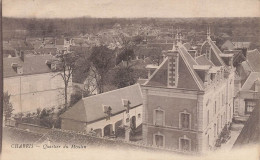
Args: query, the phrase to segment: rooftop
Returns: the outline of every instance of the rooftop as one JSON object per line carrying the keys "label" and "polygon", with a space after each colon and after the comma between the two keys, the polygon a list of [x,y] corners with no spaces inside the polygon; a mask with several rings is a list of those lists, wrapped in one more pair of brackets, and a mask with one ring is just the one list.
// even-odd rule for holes
{"label": "rooftop", "polygon": [[48,60],[52,59],[52,56],[50,55],[32,55],[28,56],[24,56],[24,60],[23,60],[19,57],[4,58],[3,61],[3,74],[4,78],[17,76],[21,76],[17,73],[12,66],[12,64],[16,64],[23,67],[23,73],[22,75],[26,75],[39,74],[51,72],[51,69],[45,64],[46,60]]}
{"label": "rooftop", "polygon": [[143,104],[141,90],[139,84],[134,85],[123,88],[111,91],[96,95],[88,97],[82,99],[63,114],[62,113],[61,118],[75,120],[75,121],[90,122],[107,117],[103,110],[103,105],[110,106],[112,109],[112,114],[116,114],[121,112],[125,110],[125,109],[122,103],[122,99],[126,99],[130,101],[130,107],[135,107]]}

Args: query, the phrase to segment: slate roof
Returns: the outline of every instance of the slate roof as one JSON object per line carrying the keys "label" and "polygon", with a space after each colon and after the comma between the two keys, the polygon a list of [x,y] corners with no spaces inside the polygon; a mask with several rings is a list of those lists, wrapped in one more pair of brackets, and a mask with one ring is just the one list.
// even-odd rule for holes
{"label": "slate roof", "polygon": [[206,58],[206,55],[203,55],[199,56],[195,58],[196,62],[200,65],[208,65],[215,66],[211,61]]}
{"label": "slate roof", "polygon": [[91,123],[93,121],[105,118],[107,116],[106,115],[103,110],[103,105],[107,105],[111,107],[112,109],[112,114],[116,114],[121,112],[125,110],[125,109],[122,103],[122,99],[126,99],[130,101],[130,107],[135,107],[143,104],[141,91],[140,88],[139,84],[134,85],[123,88],[107,92],[89,97],[88,97],[82,99],[68,110],[64,113],[61,116],[61,118]]}
{"label": "slate roof", "polygon": [[241,88],[242,91],[249,91],[252,87],[257,79],[260,79],[260,72],[251,72],[250,74]]}
{"label": "slate roof", "polygon": [[225,41],[223,45],[222,44],[221,49],[224,49],[231,50],[235,49],[235,47],[233,43],[229,40],[228,40],[226,41]]}
{"label": "slate roof", "polygon": [[256,49],[254,50],[247,51],[247,55],[246,57],[250,65],[255,72],[260,72],[260,52]]}
{"label": "slate roof", "polygon": [[33,45],[29,42],[21,40],[15,40],[13,41],[9,41],[11,47],[18,50],[33,50],[34,49]]}
{"label": "slate roof", "polygon": [[51,72],[51,69],[45,64],[46,60],[48,60],[52,59],[52,56],[50,55],[34,55],[32,56],[26,56],[24,57],[24,61],[22,61],[20,57],[16,57],[6,58],[3,59],[3,74],[4,78],[8,77],[21,76],[13,69],[12,64],[13,63],[17,63],[17,64],[22,66],[23,68],[23,75],[28,75],[46,73]]}
{"label": "slate roof", "polygon": [[249,48],[251,44],[251,42],[233,42],[235,48]]}
{"label": "slate roof", "polygon": [[[193,65],[198,65],[198,64],[194,59],[187,51],[183,45],[178,48],[179,55],[180,53],[179,60],[179,72],[178,70],[179,76],[177,88],[183,88],[195,90],[202,90],[204,89],[204,85],[202,81],[196,72],[193,68]],[[167,87],[168,72],[168,57],[167,57],[154,72],[150,77],[146,83],[143,85],[154,86],[163,87]]]}
{"label": "slate roof", "polygon": [[220,50],[212,40],[208,40],[208,42],[210,45],[214,53],[213,55],[212,53],[212,57],[216,56],[214,57],[216,58],[212,59],[212,61],[216,66],[216,64],[224,66],[226,66],[222,59],[221,60],[220,54],[222,54],[222,52]]}
{"label": "slate roof", "polygon": [[240,134],[234,144],[233,148],[236,147],[241,147],[242,145],[255,144],[259,144],[260,142],[260,119],[259,121],[260,114],[259,116],[260,110],[260,106],[258,101],[257,105],[252,112],[249,118],[245,124]]}
{"label": "slate roof", "polygon": [[55,48],[38,48],[40,49],[36,49],[35,52],[38,54],[47,54],[56,55],[57,51],[57,49]]}

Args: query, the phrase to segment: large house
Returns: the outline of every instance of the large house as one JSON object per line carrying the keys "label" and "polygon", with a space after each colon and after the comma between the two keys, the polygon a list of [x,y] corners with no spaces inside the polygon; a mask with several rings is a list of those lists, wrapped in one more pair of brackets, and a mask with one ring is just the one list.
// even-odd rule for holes
{"label": "large house", "polygon": [[192,152],[203,152],[209,150],[214,146],[222,131],[226,127],[231,123],[233,115],[233,104],[234,68],[232,65],[233,54],[223,54],[211,39],[209,31],[207,32],[207,40],[202,44],[199,56],[195,56],[190,54],[182,42],[181,34],[177,33],[176,38],[177,45],[171,50],[167,51],[167,56],[157,69],[153,73],[149,78],[142,86],[142,91],[144,99],[143,110],[143,139],[146,144],[169,149]]}
{"label": "large house", "polygon": [[[26,56],[22,54],[18,57],[4,58],[3,62],[4,62],[3,72],[4,78],[4,92],[7,92],[11,95],[10,100],[12,104],[14,109],[13,113],[28,112],[35,112],[37,108],[55,108],[63,104],[64,104],[64,83],[62,77],[56,74],[60,73],[55,71],[55,64],[51,64],[51,60],[54,58],[50,55],[38,55]],[[69,90],[72,85],[72,81],[69,84]]]}
{"label": "large house", "polygon": [[117,135],[119,128],[125,126],[137,128],[142,124],[142,110],[143,103],[141,90],[139,84],[136,84],[131,86],[107,92],[89,97],[83,98],[63,114],[60,116],[62,120],[61,128],[65,130],[70,130],[84,132],[89,132],[94,131],[97,135],[101,137],[105,136],[109,136],[113,134]]}

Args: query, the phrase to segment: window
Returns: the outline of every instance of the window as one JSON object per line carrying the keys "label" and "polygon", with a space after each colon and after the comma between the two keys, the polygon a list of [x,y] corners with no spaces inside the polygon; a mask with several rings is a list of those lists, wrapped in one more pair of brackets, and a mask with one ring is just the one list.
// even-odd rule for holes
{"label": "window", "polygon": [[164,121],[164,112],[163,111],[158,109],[159,110],[155,110],[155,125],[157,125],[162,126]]}
{"label": "window", "polygon": [[190,139],[187,138],[185,134],[184,137],[180,138],[179,141],[179,147],[181,151],[190,151],[191,149],[191,144]]}
{"label": "window", "polygon": [[138,117],[139,118],[141,118],[141,114],[139,112]]}
{"label": "window", "polygon": [[186,113],[186,110],[185,112],[180,114],[180,128],[185,129],[189,129],[190,127],[190,114],[188,113]]}
{"label": "window", "polygon": [[159,147],[163,147],[164,146],[163,141],[164,143],[164,137],[161,135],[155,135],[154,137],[155,141],[154,139],[155,143],[155,146]]}
{"label": "window", "polygon": [[245,102],[245,114],[251,114],[251,113],[256,105],[256,102],[247,100]]}
{"label": "window", "polygon": [[126,121],[127,124],[129,122],[129,118],[127,118]]}

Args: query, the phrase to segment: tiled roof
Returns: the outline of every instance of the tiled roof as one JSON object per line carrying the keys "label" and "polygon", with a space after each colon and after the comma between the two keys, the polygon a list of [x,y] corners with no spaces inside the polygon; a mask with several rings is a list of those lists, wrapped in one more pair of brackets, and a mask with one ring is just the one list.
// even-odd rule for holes
{"label": "tiled roof", "polygon": [[106,116],[103,110],[103,105],[107,105],[111,107],[112,109],[112,114],[115,114],[125,110],[125,109],[122,103],[122,99],[126,99],[130,101],[130,107],[133,107],[141,105],[143,103],[142,98],[142,96],[139,84],[134,85],[123,88],[107,92],[93,96],[84,98],[82,99],[71,108],[61,115],[61,118],[64,118],[73,120],[78,121],[89,122],[104,118]]}
{"label": "tiled roof", "polygon": [[260,52],[256,49],[254,50],[247,51],[247,59],[250,65],[255,72],[260,72]]}
{"label": "tiled roof", "polygon": [[22,66],[23,68],[23,75],[28,75],[46,73],[51,72],[51,69],[45,64],[46,60],[49,60],[53,57],[50,55],[37,55],[33,56],[26,56],[24,57],[24,61],[22,61],[20,57],[4,58],[3,63],[3,72],[4,78],[9,77],[19,76],[19,74],[13,69],[12,64],[13,63],[17,63],[17,64]]}
{"label": "tiled roof", "polygon": [[4,140],[11,142],[18,143],[33,143],[40,139],[43,135],[41,134],[34,133],[24,130],[18,128],[10,127],[3,127],[3,136]]}
{"label": "tiled roof", "polygon": [[243,85],[241,89],[243,91],[249,91],[254,84],[257,79],[260,79],[260,72],[251,72],[250,74]]}
{"label": "tiled roof", "polygon": [[207,59],[205,55],[200,55],[202,56],[199,56],[195,58],[196,62],[200,65],[209,65],[214,66],[214,65],[211,61]]}

